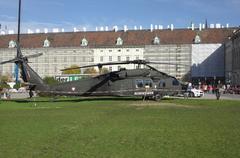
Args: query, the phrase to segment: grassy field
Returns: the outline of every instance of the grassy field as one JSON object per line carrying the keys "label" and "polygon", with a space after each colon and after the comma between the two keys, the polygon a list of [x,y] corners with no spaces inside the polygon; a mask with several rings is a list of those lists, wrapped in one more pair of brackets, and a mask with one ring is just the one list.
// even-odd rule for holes
{"label": "grassy field", "polygon": [[56,102],[45,101],[41,99],[43,101],[31,102],[16,102],[12,101],[6,102],[0,102],[0,158],[36,158],[40,157],[45,158],[63,157],[68,158],[90,157],[107,158],[149,158],[153,157],[187,158],[219,158],[223,157],[230,158],[235,158],[240,157],[240,101],[192,100],[165,100],[159,103],[150,101],[143,102],[138,100],[130,99],[119,99],[115,100],[111,99],[98,100],[94,99],[70,100],[60,100]]}

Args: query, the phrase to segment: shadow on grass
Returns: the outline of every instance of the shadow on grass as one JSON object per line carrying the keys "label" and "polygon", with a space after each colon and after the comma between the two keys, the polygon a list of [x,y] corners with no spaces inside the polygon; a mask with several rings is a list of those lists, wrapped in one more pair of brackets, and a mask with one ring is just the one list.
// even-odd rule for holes
{"label": "shadow on grass", "polygon": [[143,99],[136,97],[87,97],[77,98],[73,97],[67,98],[52,98],[42,97],[40,98],[23,99],[7,100],[10,101],[20,103],[37,102],[82,102],[89,101],[87,102],[92,101],[138,101]]}

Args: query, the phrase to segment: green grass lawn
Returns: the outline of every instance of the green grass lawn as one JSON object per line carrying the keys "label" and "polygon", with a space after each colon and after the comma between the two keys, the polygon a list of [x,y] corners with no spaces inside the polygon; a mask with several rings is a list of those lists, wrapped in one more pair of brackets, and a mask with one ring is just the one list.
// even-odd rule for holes
{"label": "green grass lawn", "polygon": [[194,100],[165,100],[159,103],[158,102],[148,101],[143,102],[138,100],[124,99],[119,99],[115,100],[111,99],[99,100],[93,99],[79,100],[75,99],[71,100],[64,99],[57,102],[39,101],[35,102],[15,102],[11,101],[7,102],[3,101],[0,102],[0,158],[29,158],[33,157],[52,158],[56,157],[75,158],[83,157],[112,158],[149,158],[153,157],[160,158],[168,157],[175,158],[219,158],[223,157],[230,158],[235,158],[240,157],[240,101]]}

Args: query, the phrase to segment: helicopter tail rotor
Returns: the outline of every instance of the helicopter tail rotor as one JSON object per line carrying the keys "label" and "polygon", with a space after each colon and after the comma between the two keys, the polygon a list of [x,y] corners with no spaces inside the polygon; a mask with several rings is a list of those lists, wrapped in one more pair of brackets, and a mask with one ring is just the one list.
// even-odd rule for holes
{"label": "helicopter tail rotor", "polygon": [[[40,90],[46,89],[49,88],[48,85],[45,84],[41,78],[28,64],[28,60],[29,58],[33,58],[41,56],[44,53],[39,53],[31,55],[25,56],[23,56],[20,46],[20,28],[21,10],[21,0],[19,0],[18,19],[18,31],[16,45],[17,52],[16,53],[16,57],[10,60],[1,62],[0,64],[15,63],[17,66],[15,70],[18,69],[20,69],[21,76],[24,82],[28,82],[29,84],[29,86],[30,92],[35,89]],[[18,80],[18,71],[15,71],[16,79],[16,83]],[[32,95],[30,94],[30,98]]]}
{"label": "helicopter tail rotor", "polygon": [[33,58],[33,57],[37,57],[43,54],[41,53],[37,53],[39,54],[35,54],[30,56],[24,56],[20,58],[17,57],[13,59],[6,61],[1,62],[0,64],[15,63],[16,65],[15,71],[16,83],[18,80],[18,67],[20,70],[21,76],[24,82],[28,82],[29,81],[29,77],[30,77],[28,73],[26,67],[27,62],[28,64],[28,57]]}

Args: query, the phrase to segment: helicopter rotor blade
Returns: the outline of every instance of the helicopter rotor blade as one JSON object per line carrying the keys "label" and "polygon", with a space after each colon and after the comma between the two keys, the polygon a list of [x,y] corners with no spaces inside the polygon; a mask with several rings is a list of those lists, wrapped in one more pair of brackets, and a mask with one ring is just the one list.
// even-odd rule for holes
{"label": "helicopter rotor blade", "polygon": [[42,53],[37,53],[39,54],[28,55],[30,56],[25,56],[21,58],[16,57],[16,58],[9,60],[1,62],[0,65],[2,65],[8,63],[15,63],[20,61],[24,59],[27,60],[25,59],[38,57],[44,54]]}
{"label": "helicopter rotor blade", "polygon": [[38,53],[36,54],[30,55],[23,57],[26,58],[33,58],[38,57],[44,54],[42,53]]}
{"label": "helicopter rotor blade", "polygon": [[[151,64],[156,64],[171,65],[189,66],[191,65],[179,64],[172,63],[162,62],[153,62],[145,60],[131,60],[127,61],[113,62],[101,63],[95,64],[82,66],[78,67],[70,68],[62,69],[61,71],[71,70],[76,69],[85,68],[92,67],[96,67],[96,65],[99,69],[103,67],[101,66],[112,65],[117,65],[132,64],[144,65]],[[150,68],[154,68],[152,67],[151,67]],[[149,67],[149,65],[147,66]]]}
{"label": "helicopter rotor blade", "polygon": [[111,65],[115,65],[128,64],[132,64],[131,61],[123,61],[121,62],[113,62],[101,63],[89,65],[82,66],[71,68],[62,69],[61,71],[71,70],[76,69],[84,68],[93,67],[98,67],[100,69],[103,67],[101,66]]}
{"label": "helicopter rotor blade", "polygon": [[1,62],[0,65],[2,65],[8,63],[14,63],[18,60],[16,58],[6,61]]}
{"label": "helicopter rotor blade", "polygon": [[176,63],[164,62],[158,62],[150,61],[146,61],[148,65],[149,64],[153,64],[166,65],[172,65],[181,66],[190,67],[190,65],[180,63]]}
{"label": "helicopter rotor blade", "polygon": [[159,72],[164,75],[169,76],[167,73],[160,71],[153,67],[147,64],[146,65],[146,66],[155,71]]}
{"label": "helicopter rotor blade", "polygon": [[157,69],[147,64],[146,65],[146,66],[153,70],[158,71]]}

